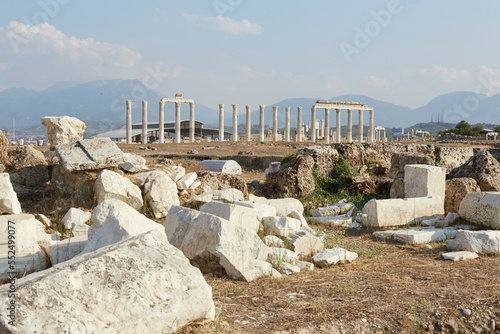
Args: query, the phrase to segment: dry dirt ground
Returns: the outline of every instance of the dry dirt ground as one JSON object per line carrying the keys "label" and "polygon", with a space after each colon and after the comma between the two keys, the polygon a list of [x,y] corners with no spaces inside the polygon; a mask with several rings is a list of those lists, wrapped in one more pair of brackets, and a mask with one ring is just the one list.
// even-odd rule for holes
{"label": "dry dirt ground", "polygon": [[[443,261],[440,255],[447,250],[444,243],[435,243],[428,246],[414,246],[380,242],[372,240],[371,231],[364,229],[351,229],[345,230],[323,229],[327,234],[326,247],[340,246],[359,253],[359,258],[352,263],[298,274],[281,278],[265,278],[249,283],[233,281],[219,275],[215,267],[213,277],[207,277],[207,281],[213,288],[213,295],[216,307],[216,317],[214,322],[189,326],[177,332],[182,334],[213,333],[400,333],[500,333],[500,256],[482,256],[478,259],[461,262]],[[282,157],[307,144],[257,144],[253,145],[226,143],[197,143],[193,144],[150,145],[158,150],[140,150],[138,145],[120,145],[123,150],[140,154],[150,159],[168,157],[190,169],[195,170],[200,155],[224,157],[251,153],[257,156],[273,156]],[[264,179],[264,171],[244,170],[244,180]],[[199,152],[195,160],[187,152],[193,148]],[[219,147],[211,150],[203,150],[204,146]]]}

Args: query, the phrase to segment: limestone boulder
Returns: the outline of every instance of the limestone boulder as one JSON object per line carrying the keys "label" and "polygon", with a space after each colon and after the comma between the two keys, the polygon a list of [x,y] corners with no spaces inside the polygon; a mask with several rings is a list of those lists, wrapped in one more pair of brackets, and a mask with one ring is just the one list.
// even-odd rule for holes
{"label": "limestone boulder", "polygon": [[276,215],[285,217],[290,215],[292,212],[296,211],[301,214],[305,213],[304,212],[304,207],[301,201],[297,199],[293,198],[286,198],[270,199],[255,197],[253,197],[252,200],[254,203],[268,205],[275,207],[276,211]]}
{"label": "limestone boulder", "polygon": [[49,242],[40,244],[45,253],[49,255],[51,264],[54,265],[72,259],[83,251],[88,240],[88,235],[79,235],[74,237],[73,237],[62,240],[50,240]]}
{"label": "limestone boulder", "polygon": [[154,171],[149,173],[145,179],[143,186],[144,200],[156,219],[165,217],[172,206],[180,204],[177,187],[174,181],[163,171]]}
{"label": "limestone boulder", "polygon": [[263,242],[269,247],[278,247],[283,248],[284,246],[284,242],[283,240],[276,236],[270,235],[268,235],[263,237]]}
{"label": "limestone boulder", "polygon": [[21,206],[16,193],[13,188],[12,184],[10,181],[10,177],[8,173],[0,173],[0,214],[20,214],[22,210]]}
{"label": "limestone boulder", "polygon": [[192,172],[187,174],[182,177],[176,182],[177,186],[177,187],[180,191],[189,189],[194,182],[195,182],[197,178],[197,174],[194,172]]}
{"label": "limestone boulder", "polygon": [[455,168],[459,167],[466,163],[474,154],[474,149],[471,147],[436,147],[436,160],[438,161],[446,167],[447,172],[449,172]]}
{"label": "limestone boulder", "polygon": [[489,230],[483,231],[475,231],[459,230],[457,234],[455,239],[449,240],[446,243],[447,249],[453,251],[471,251],[482,254],[500,254],[500,231],[493,231]]}
{"label": "limestone boulder", "polygon": [[445,198],[445,190],[446,168],[420,164],[410,164],[405,166],[405,172],[404,179],[405,187],[404,185],[405,198],[429,197],[430,196]]}
{"label": "limestone boulder", "polygon": [[80,225],[84,225],[91,219],[92,213],[88,211],[86,211],[76,208],[70,208],[63,217],[62,219],[62,223],[63,223],[66,229],[71,229],[75,226]]}
{"label": "limestone boulder", "polygon": [[207,213],[212,214],[225,219],[235,224],[248,228],[253,231],[258,232],[260,225],[260,221],[258,217],[258,211],[255,209],[234,204],[219,202],[208,202],[201,206],[200,211]]}
{"label": "limestone boulder", "polygon": [[336,149],[331,146],[311,146],[303,149],[303,153],[310,156],[314,159],[314,165],[318,174],[322,176],[326,176],[330,175],[336,163],[339,158],[339,153]]}
{"label": "limestone boulder", "polygon": [[449,179],[466,177],[475,179],[481,190],[482,191],[500,191],[500,163],[486,150],[481,149],[476,152],[472,158],[470,158],[468,162],[463,165],[452,170],[448,176]]}
{"label": "limestone boulder", "polygon": [[354,207],[354,204],[344,199],[333,205],[322,207],[315,208],[312,213],[314,217],[329,216],[334,216],[343,215],[345,214]]}
{"label": "limestone boulder", "polygon": [[323,250],[324,249],[324,245],[321,239],[315,236],[311,233],[306,231],[300,231],[289,236],[288,238],[294,252],[302,256],[307,256],[315,254]]}
{"label": "limestone boulder", "polygon": [[233,279],[238,280],[251,281],[259,277],[273,275],[279,275],[266,260],[268,253],[268,248],[260,239],[254,231],[214,215],[174,205],[169,211],[164,223],[164,228],[170,243],[180,249],[187,258],[195,262],[203,262],[209,257],[214,256],[219,264],[223,266],[228,276]]}
{"label": "limestone boulder", "polygon": [[281,197],[296,197],[298,198],[306,196],[312,193],[315,188],[315,180],[313,174],[313,167],[315,163],[314,158],[309,155],[299,155],[290,161],[282,164],[280,171],[276,173],[270,178],[266,180],[267,185],[265,189],[267,195],[278,195]]}
{"label": "limestone boulder", "polygon": [[269,247],[268,260],[273,266],[278,267],[282,263],[287,263],[294,264],[298,261],[299,257],[299,254],[291,250],[285,248],[277,247]]}
{"label": "limestone boulder", "polygon": [[[211,287],[206,283],[199,270],[191,265],[182,253],[168,243],[164,233],[160,231],[152,231],[72,259],[47,270],[16,281],[16,303],[18,310],[15,327],[8,325],[9,320],[7,312],[0,312],[0,333],[120,333],[129,334],[136,333],[174,333],[179,329],[193,321],[214,320],[215,312]],[[9,304],[8,285],[0,286],[0,306],[5,310]]]}
{"label": "limestone boulder", "polygon": [[472,223],[493,229],[500,230],[500,192],[473,192],[466,195],[460,204],[458,212],[462,218]]}
{"label": "limestone boulder", "polygon": [[143,205],[143,200],[140,188],[134,184],[127,178],[115,172],[105,169],[100,172],[100,173],[94,185],[94,190],[97,201],[99,203],[107,199],[117,199],[126,203],[135,209],[140,210]]}
{"label": "limestone boulder", "polygon": [[302,225],[300,220],[289,217],[282,217],[276,216],[274,217],[263,217],[263,224],[265,234],[270,234],[283,237],[287,237],[291,234],[296,233],[300,231]]}
{"label": "limestone boulder", "polygon": [[5,168],[1,165],[5,166],[10,164],[10,159],[8,153],[8,140],[4,133],[0,131],[0,167],[0,172],[4,172],[1,169]]}
{"label": "limestone boulder", "polygon": [[138,212],[133,208],[122,201],[115,199],[107,199],[100,203],[94,210],[92,217],[92,224],[88,232],[88,241],[82,253],[83,254],[88,253],[100,248],[117,243],[121,241],[152,230],[164,231],[164,228],[159,224],[149,219]]}
{"label": "limestone boulder", "polygon": [[235,175],[241,175],[242,171],[241,167],[237,161],[231,160],[204,160],[200,162],[200,168],[214,172],[218,172]]}
{"label": "limestone boulder", "polygon": [[[27,214],[17,214],[15,215],[0,215],[0,278],[6,279],[11,272],[13,276],[27,274],[46,269],[49,264],[48,258],[40,247],[38,242],[48,242],[50,237],[44,233],[44,225],[36,219],[33,215]],[[8,260],[8,255],[15,255],[15,262],[10,269]],[[15,254],[12,253],[12,241],[9,246],[9,235],[12,236],[10,240],[14,241],[15,249]]]}
{"label": "limestone boulder", "polygon": [[201,183],[201,186],[204,187],[208,186],[213,191],[229,189],[236,189],[242,192],[243,196],[243,200],[248,199],[248,189],[247,182],[239,176],[231,174],[209,171],[201,171],[197,173],[198,175],[198,179]]}
{"label": "limestone boulder", "polygon": [[430,155],[419,153],[413,153],[408,152],[404,153],[397,153],[392,155],[391,160],[391,167],[389,171],[389,177],[395,179],[400,178],[404,178],[405,168],[406,165],[416,164],[433,165],[434,161]]}
{"label": "limestone boulder", "polygon": [[145,166],[146,164],[146,159],[136,154],[130,153],[124,153],[124,158],[125,162],[127,162],[137,166]]}
{"label": "limestone boulder", "polygon": [[355,260],[358,256],[358,254],[354,252],[351,252],[343,248],[337,247],[330,249],[326,249],[319,253],[313,256],[313,262],[319,267],[323,268],[328,267],[337,263],[350,263]]}
{"label": "limestone boulder", "polygon": [[460,204],[467,194],[473,192],[479,192],[480,190],[479,186],[476,181],[472,178],[454,178],[456,179],[447,180],[446,183],[445,201],[444,203],[445,209],[445,213],[454,212],[458,212]]}
{"label": "limestone boulder", "polygon": [[43,153],[31,146],[24,146],[22,147],[18,147],[9,152],[10,160],[8,167],[12,182],[18,184],[29,187],[33,187],[42,186],[49,181],[49,170],[47,161]]}
{"label": "limestone boulder", "polygon": [[240,190],[236,189],[225,189],[221,190],[218,190],[206,192],[202,194],[195,196],[195,200],[198,201],[203,202],[220,201],[228,203],[233,203],[240,202],[244,200],[244,194]]}
{"label": "limestone boulder", "polygon": [[[264,204],[255,203],[250,201],[238,201],[240,202],[235,202],[234,204],[254,209],[257,213],[257,218],[261,224],[264,217],[275,216],[277,215],[276,209],[275,207],[270,205]],[[291,218],[295,218],[297,217],[293,217]]]}
{"label": "limestone boulder", "polygon": [[46,127],[48,138],[50,144],[50,148],[53,149],[60,144],[70,144],[83,139],[83,135],[86,127],[85,123],[78,119],[74,117],[65,116],[57,117],[53,117],[49,116],[47,117],[43,117],[41,120],[42,125]]}
{"label": "limestone boulder", "polygon": [[395,178],[391,185],[390,192],[390,198],[393,199],[401,198],[405,198],[405,189],[404,178]]}

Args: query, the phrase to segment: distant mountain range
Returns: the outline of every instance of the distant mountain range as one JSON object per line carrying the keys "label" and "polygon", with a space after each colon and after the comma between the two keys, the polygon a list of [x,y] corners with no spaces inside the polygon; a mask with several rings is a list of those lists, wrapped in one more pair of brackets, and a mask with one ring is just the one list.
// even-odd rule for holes
{"label": "distant mountain range", "polygon": [[[0,92],[0,129],[12,129],[14,121],[17,126],[25,126],[40,125],[40,117],[47,116],[69,115],[93,124],[108,124],[106,128],[123,126],[125,122],[125,100],[133,99],[133,122],[141,122],[141,100],[148,100],[148,121],[158,121],[158,101],[166,95],[147,88],[139,80],[101,80],[83,83],[71,82],[58,83],[43,91],[37,91],[21,88],[12,88]],[[500,124],[500,94],[490,97],[469,92],[458,91],[438,96],[430,101],[427,105],[414,109],[385,102],[363,95],[343,95],[325,99],[364,102],[375,110],[375,124],[387,127],[408,127],[414,124],[426,122],[456,123],[465,118],[470,124],[481,123]],[[265,121],[268,126],[272,124],[272,106],[279,106],[279,126],[284,127],[285,106],[291,107],[291,126],[296,127],[297,106],[303,107],[303,122],[309,122],[311,114],[310,109],[319,98],[289,98],[268,106],[265,110]],[[208,107],[196,102],[196,118],[208,127],[218,127],[218,106]],[[171,103],[165,105],[165,120],[173,120],[174,107]],[[225,126],[230,128],[232,111],[229,104],[226,108]],[[239,106],[239,124],[245,123],[244,106]],[[252,113],[252,124],[257,125],[259,117],[258,106]],[[182,105],[182,119],[188,118],[188,106]],[[331,127],[335,127],[335,111],[330,111]],[[347,111],[342,111],[341,116],[343,126],[347,121]],[[317,119],[324,119],[324,111],[320,109],[317,112]],[[353,124],[358,124],[358,114],[353,112]],[[368,125],[368,113],[365,113],[365,125]]]}

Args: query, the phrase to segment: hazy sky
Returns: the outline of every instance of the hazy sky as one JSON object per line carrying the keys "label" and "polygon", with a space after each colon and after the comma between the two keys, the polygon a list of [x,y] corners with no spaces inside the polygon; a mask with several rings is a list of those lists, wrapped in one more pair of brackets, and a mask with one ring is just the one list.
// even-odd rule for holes
{"label": "hazy sky", "polygon": [[328,98],[343,94],[363,94],[382,100],[412,107],[424,105],[434,96],[457,90],[479,91],[490,95],[500,93],[500,18],[500,1],[443,0],[439,1],[377,1],[373,0],[345,1],[320,0],[312,1],[269,0],[149,1],[46,0],[34,1],[3,0],[0,18],[0,90],[12,87],[43,89],[59,81],[119,78],[134,78],[170,97],[177,92],[215,109],[218,103],[261,104],[270,104],[290,97],[309,97]]}

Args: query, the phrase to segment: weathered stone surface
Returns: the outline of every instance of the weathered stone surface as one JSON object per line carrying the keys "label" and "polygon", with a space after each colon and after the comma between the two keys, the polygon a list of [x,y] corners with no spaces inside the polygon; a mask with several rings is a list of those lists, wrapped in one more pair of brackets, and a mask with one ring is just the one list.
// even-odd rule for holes
{"label": "weathered stone surface", "polygon": [[0,173],[0,214],[20,214],[22,211],[20,203],[10,181],[10,177],[8,173]]}
{"label": "weathered stone surface", "polygon": [[277,236],[269,235],[268,236],[264,236],[263,241],[268,247],[284,247],[284,241],[278,237]]}
{"label": "weathered stone surface", "polygon": [[463,251],[458,251],[456,252],[451,252],[443,253],[442,256],[444,260],[461,261],[478,258],[479,257],[477,253],[473,252]]}
{"label": "weathered stone surface", "polygon": [[74,226],[79,225],[83,225],[88,221],[91,219],[92,213],[88,211],[84,211],[80,209],[74,208],[70,208],[64,216],[63,215],[62,222],[66,229],[72,229]]}
{"label": "weathered stone surface", "polygon": [[[180,251],[171,246],[167,241],[163,232],[152,231],[85,255],[74,258],[55,267],[16,281],[16,304],[18,308],[16,328],[9,326],[6,312],[0,312],[0,333],[122,333],[126,334],[139,333],[172,333],[194,320],[214,320],[215,310],[211,288],[205,281],[199,270],[193,267]],[[9,304],[8,286],[0,286],[0,306],[5,310]]]}
{"label": "weathered stone surface", "polygon": [[81,235],[69,238],[62,240],[52,240],[47,243],[43,243],[40,245],[42,249],[44,249],[45,253],[49,255],[51,264],[54,265],[72,259],[83,251],[88,240],[88,237],[85,235]]}
{"label": "weathered stone surface", "polygon": [[352,222],[352,217],[348,217],[345,215],[341,215],[339,216],[332,216],[312,217],[310,218],[312,222],[319,224],[323,224],[328,225],[334,227],[345,227],[349,226]]}
{"label": "weathered stone surface", "polygon": [[437,166],[411,164],[405,166],[405,172],[404,179],[405,187],[404,185],[405,198],[429,197],[429,196],[445,198],[445,187],[446,169],[443,167],[435,167]]}
{"label": "weathered stone surface", "polygon": [[240,205],[246,207],[248,207],[256,210],[258,215],[257,217],[260,223],[264,217],[276,216],[277,215],[275,207],[270,205],[265,204],[261,204],[248,201],[239,201],[241,202],[236,202],[233,204]]}
{"label": "weathered stone surface", "polygon": [[463,165],[474,155],[474,149],[471,147],[436,147],[436,159],[442,164],[446,167],[447,172],[449,172],[453,169]]}
{"label": "weathered stone surface", "polygon": [[258,231],[260,226],[260,222],[258,218],[258,214],[257,210],[239,205],[220,202],[208,202],[201,206],[200,211],[212,214],[225,219],[235,224],[248,228],[256,233]]}
{"label": "weathered stone surface", "polygon": [[301,270],[308,271],[313,271],[315,267],[315,265],[313,263],[305,261],[296,261],[295,265],[299,267]]}
{"label": "weathered stone surface", "polygon": [[392,183],[390,190],[390,198],[393,199],[401,198],[405,198],[405,189],[404,178],[396,178]]}
{"label": "weathered stone surface", "polygon": [[310,227],[309,226],[303,214],[298,210],[293,210],[288,214],[288,218],[289,217],[300,220],[301,222],[301,227],[302,229],[306,229]]}
{"label": "weathered stone surface", "polygon": [[91,252],[95,250],[121,241],[140,234],[153,230],[163,231],[164,229],[161,225],[149,219],[138,212],[133,208],[120,200],[114,199],[107,199],[100,203],[94,210],[92,217],[92,224],[88,233],[88,242],[82,252],[82,254]]}
{"label": "weathered stone surface", "polygon": [[196,201],[207,202],[216,201],[220,201],[228,203],[232,203],[239,202],[244,200],[244,195],[240,190],[236,189],[222,189],[224,190],[219,190],[203,193],[205,194],[197,195],[195,198]]}
{"label": "weathered stone surface", "polygon": [[124,177],[117,173],[106,169],[103,169],[100,173],[94,185],[94,189],[97,202],[99,203],[107,199],[117,199],[126,203],[137,210],[141,209],[143,205],[143,200],[140,188],[132,183],[128,178]]}
{"label": "weathered stone surface", "polygon": [[1,167],[2,165],[5,166],[10,164],[10,158],[8,154],[8,140],[7,138],[1,130],[0,132],[0,172],[3,172],[3,167]]}
{"label": "weathered stone surface", "polygon": [[202,183],[202,187],[204,186],[208,186],[214,191],[218,190],[231,189],[238,189],[243,193],[244,199],[248,199],[248,189],[247,182],[239,176],[230,174],[213,172],[209,171],[202,171],[197,173],[198,175],[198,180]]}
{"label": "weathered stone surface", "polygon": [[[0,215],[0,278],[6,279],[9,275],[8,272],[12,271],[14,276],[18,274],[27,274],[48,268],[48,260],[38,244],[38,241],[48,241],[50,237],[44,233],[44,226],[33,215],[25,214],[17,214],[15,215]],[[9,270],[8,263],[8,255],[15,255],[15,263],[12,265],[14,270]],[[9,249],[9,236],[12,236],[11,240],[13,240],[15,245],[15,253],[9,253],[12,249],[12,242]],[[5,312],[0,312],[1,315]]]}
{"label": "weathered stone surface", "polygon": [[344,199],[335,204],[330,206],[324,207],[315,208],[312,213],[314,217],[329,216],[335,216],[342,215],[346,213],[351,209],[354,207],[354,203],[348,202]]}
{"label": "weathered stone surface", "polygon": [[296,253],[290,250],[285,248],[275,247],[269,247],[268,260],[269,262],[275,266],[279,266],[280,264],[284,262],[292,264],[295,264],[297,260],[298,262],[299,255]]}
{"label": "weathered stone surface", "polygon": [[180,203],[176,184],[164,171],[154,171],[147,174],[143,186],[144,199],[147,205],[153,214],[155,218],[161,218],[166,216],[170,208],[175,205],[179,205]]}
{"label": "weathered stone surface", "polygon": [[274,271],[269,263],[265,262],[268,254],[268,247],[263,243],[255,232],[249,229],[230,222],[222,218],[206,213],[178,206],[173,206],[165,219],[164,228],[170,243],[183,251],[184,255],[192,261],[202,260],[211,255],[216,257],[220,265],[224,267],[228,276],[233,279],[251,281],[261,276],[280,275]]}
{"label": "weathered stone surface", "polygon": [[471,251],[482,254],[500,254],[500,231],[473,231],[459,230],[457,233],[456,238],[452,240],[448,240],[446,243],[447,249],[454,251]]}
{"label": "weathered stone surface", "polygon": [[288,217],[282,217],[276,216],[274,217],[264,217],[263,222],[264,232],[278,236],[287,237],[291,234],[296,233],[301,230],[301,222],[300,220]]}
{"label": "weathered stone surface", "polygon": [[297,266],[284,262],[280,264],[279,268],[279,272],[284,275],[290,275],[299,273],[301,270],[301,268]]}
{"label": "weathered stone surface", "polygon": [[312,233],[304,231],[299,231],[299,232],[289,235],[289,240],[292,246],[293,251],[298,254],[302,256],[307,256],[315,254],[323,250],[324,246],[323,242],[317,237],[312,234]]}
{"label": "weathered stone surface", "polygon": [[463,165],[452,170],[449,174],[449,179],[464,177],[469,177],[475,179],[482,191],[500,191],[500,163],[486,150],[478,150],[468,162]]}
{"label": "weathered stone surface", "polygon": [[462,218],[472,223],[495,229],[500,230],[500,192],[471,192],[473,193],[468,193],[462,201],[459,208],[459,213]]}
{"label": "weathered stone surface", "polygon": [[383,231],[378,231],[373,233],[374,238],[386,241],[391,240],[402,243],[409,244],[423,244],[433,242],[439,242],[454,238],[456,236],[457,230],[453,228],[438,229],[434,228],[412,228],[410,229],[399,230]]}
{"label": "weathered stone surface", "polygon": [[363,207],[363,225],[371,227],[383,227],[398,226],[420,221],[436,215],[444,215],[444,210],[443,199],[439,197],[421,197],[419,198],[391,199],[381,200],[371,200]]}
{"label": "weathered stone surface", "polygon": [[274,174],[273,177],[266,179],[266,188],[268,195],[278,195],[281,197],[295,197],[299,198],[311,194],[315,188],[315,183],[312,166],[313,167],[315,163],[313,156],[308,155],[300,155],[286,163],[282,164],[280,171]]}
{"label": "weathered stone surface", "polygon": [[241,175],[242,171],[241,167],[236,161],[232,160],[204,160],[200,162],[200,168],[215,172],[219,172],[228,174],[237,175]]}
{"label": "weathered stone surface", "polygon": [[75,142],[83,139],[83,134],[86,127],[85,123],[78,119],[74,117],[64,116],[58,117],[54,117],[48,116],[42,118],[41,121],[42,125],[46,127],[47,131],[48,139],[50,144],[50,148],[53,149],[60,144],[71,144]]}
{"label": "weathered stone surface", "polygon": [[394,179],[400,178],[404,178],[405,166],[409,164],[417,164],[432,165],[435,163],[429,155],[418,153],[397,153],[392,155],[391,160],[391,167],[389,172],[389,176]]}
{"label": "weathered stone surface", "polygon": [[98,170],[112,167],[116,167],[125,162],[125,158],[124,154],[110,138],[103,137],[105,138],[97,138],[80,140],[74,143],[57,145],[56,149],[61,159],[63,167],[68,171],[89,170]]}
{"label": "weathered stone surface", "polygon": [[336,247],[331,249],[326,249],[319,253],[313,256],[313,262],[318,266],[324,268],[333,265],[337,263],[346,263],[344,262],[350,263],[358,257],[358,253],[352,252],[342,248]]}
{"label": "weathered stone surface", "polygon": [[178,190],[186,190],[195,182],[197,178],[197,174],[194,172],[192,172],[185,175],[176,182]]}
{"label": "weathered stone surface", "polygon": [[47,183],[49,180],[48,164],[43,153],[31,146],[24,146],[22,147],[18,147],[10,151],[9,154],[10,158],[8,166],[9,173],[11,177],[11,181],[14,183],[29,187],[41,186]]}
{"label": "weathered stone surface", "polygon": [[314,160],[314,165],[318,174],[324,176],[328,176],[332,171],[336,163],[339,158],[339,154],[337,150],[330,146],[311,146],[303,149],[304,154],[311,156]]}
{"label": "weathered stone surface", "polygon": [[293,212],[297,210],[300,214],[304,214],[304,208],[302,203],[298,199],[292,198],[267,199],[264,198],[253,197],[253,202],[259,204],[263,204],[272,206],[276,208],[276,215],[285,217],[289,215]]}
{"label": "weathered stone surface", "polygon": [[136,154],[130,153],[122,153],[124,154],[124,158],[126,163],[130,163],[137,166],[145,166],[146,164],[146,159]]}
{"label": "weathered stone surface", "polygon": [[446,213],[453,212],[458,212],[460,204],[467,194],[473,192],[479,192],[480,189],[476,181],[472,178],[454,178],[456,179],[446,180],[446,187],[445,200],[444,204]]}
{"label": "weathered stone surface", "polygon": [[147,171],[150,169],[146,166],[142,165],[136,165],[130,162],[125,162],[120,165],[120,168],[125,171],[131,173],[138,173]]}
{"label": "weathered stone surface", "polygon": [[266,168],[264,172],[266,177],[272,176],[273,175],[280,171],[281,166],[281,162],[271,162],[268,168]]}

